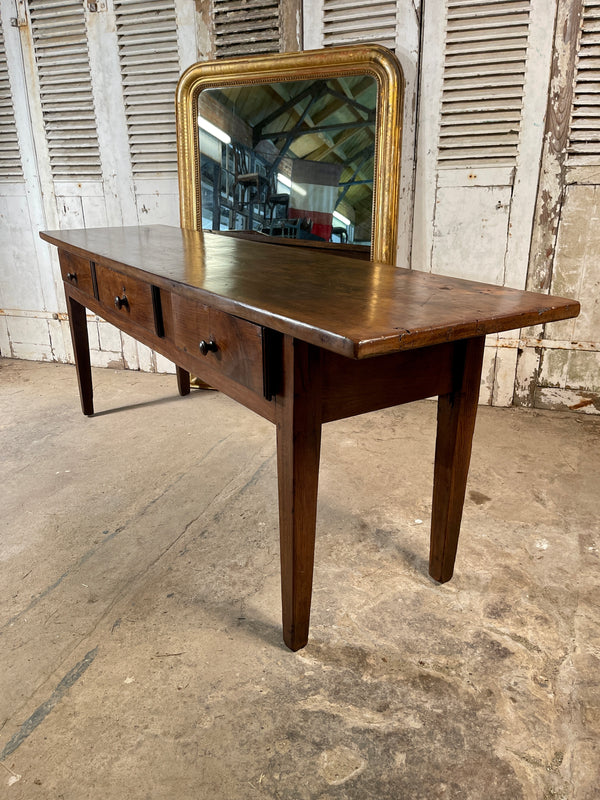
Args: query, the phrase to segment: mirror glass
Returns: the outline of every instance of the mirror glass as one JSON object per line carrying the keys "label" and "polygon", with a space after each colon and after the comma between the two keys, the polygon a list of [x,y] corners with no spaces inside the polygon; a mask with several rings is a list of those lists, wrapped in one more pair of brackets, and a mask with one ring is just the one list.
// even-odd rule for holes
{"label": "mirror glass", "polygon": [[249,230],[286,238],[370,245],[372,236],[373,188],[378,87],[376,79],[370,75],[353,74],[323,79],[297,80],[205,89],[199,95],[196,133],[200,164],[202,228],[216,230]]}

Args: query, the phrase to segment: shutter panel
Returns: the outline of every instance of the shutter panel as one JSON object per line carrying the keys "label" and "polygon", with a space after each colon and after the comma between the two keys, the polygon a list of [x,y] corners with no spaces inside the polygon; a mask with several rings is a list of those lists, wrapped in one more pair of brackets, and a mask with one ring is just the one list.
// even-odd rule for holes
{"label": "shutter panel", "polygon": [[440,133],[438,153],[438,167],[459,167],[514,166],[517,157],[526,66],[530,11],[530,0],[448,0]]}
{"label": "shutter panel", "polygon": [[323,0],[323,45],[328,46],[361,43],[379,43],[391,49],[395,49],[396,33],[396,21],[397,5],[396,0],[377,0],[367,3],[363,0]]}
{"label": "shutter panel", "polygon": [[281,37],[279,0],[213,0],[213,9],[215,52],[217,58],[221,58],[275,52],[280,50]]}
{"label": "shutter panel", "polygon": [[175,108],[175,92],[180,71],[177,40],[177,29],[174,0],[115,0],[114,5],[116,18],[119,54],[130,151],[134,178],[177,175]]}
{"label": "shutter panel", "polygon": [[568,150],[568,165],[600,165],[600,0],[584,0],[576,70]]}
{"label": "shutter panel", "polygon": [[0,22],[0,180],[7,181],[23,181],[23,174],[13,108],[13,104],[10,85],[1,19]]}
{"label": "shutter panel", "polygon": [[39,79],[41,103],[53,179],[97,179],[101,177],[101,170],[90,76],[84,9],[81,0],[29,0],[29,10],[36,65]]}

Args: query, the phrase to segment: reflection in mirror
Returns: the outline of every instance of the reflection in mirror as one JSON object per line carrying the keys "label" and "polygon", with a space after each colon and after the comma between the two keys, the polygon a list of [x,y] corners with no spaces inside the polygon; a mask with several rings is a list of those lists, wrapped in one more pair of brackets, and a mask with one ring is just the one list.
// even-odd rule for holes
{"label": "reflection in mirror", "polygon": [[200,93],[197,118],[200,158],[202,228],[217,230],[249,230],[286,238],[370,245],[372,230],[375,123],[378,92],[376,79],[368,75],[348,75],[318,80],[300,80],[207,89]]}

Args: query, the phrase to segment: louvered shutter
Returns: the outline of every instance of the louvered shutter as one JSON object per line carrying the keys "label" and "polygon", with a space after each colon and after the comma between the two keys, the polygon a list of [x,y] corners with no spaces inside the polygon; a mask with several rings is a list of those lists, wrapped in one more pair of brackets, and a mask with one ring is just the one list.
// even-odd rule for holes
{"label": "louvered shutter", "polygon": [[275,52],[281,50],[280,0],[213,0],[212,7],[213,14],[215,55],[220,58]]}
{"label": "louvered shutter", "polygon": [[53,179],[96,179],[102,177],[92,93],[84,11],[82,0],[29,0],[29,12],[45,131],[49,152]]}
{"label": "louvered shutter", "polygon": [[174,105],[175,91],[180,72],[177,39],[177,27],[174,0],[115,0],[114,5],[129,144],[134,178],[175,175],[177,171],[175,114]]}
{"label": "louvered shutter", "polygon": [[584,0],[576,70],[568,150],[568,165],[600,165],[600,0]]}
{"label": "louvered shutter", "polygon": [[438,160],[438,167],[459,167],[514,166],[517,157],[526,66],[530,8],[530,0],[449,0],[448,5]]}
{"label": "louvered shutter", "polygon": [[394,50],[396,39],[396,23],[397,5],[396,0],[377,0],[367,3],[362,0],[323,0],[323,46],[376,42]]}
{"label": "louvered shutter", "polygon": [[395,50],[400,39],[403,46],[407,45],[413,34],[416,27],[416,17],[401,31],[399,24],[399,4],[394,0],[372,0],[368,3],[363,0],[303,0],[304,24],[304,45],[306,49],[319,48],[329,46],[368,43],[378,43]]}
{"label": "louvered shutter", "polygon": [[19,181],[23,179],[22,166],[13,109],[13,102],[11,92],[1,19],[0,22],[0,181]]}

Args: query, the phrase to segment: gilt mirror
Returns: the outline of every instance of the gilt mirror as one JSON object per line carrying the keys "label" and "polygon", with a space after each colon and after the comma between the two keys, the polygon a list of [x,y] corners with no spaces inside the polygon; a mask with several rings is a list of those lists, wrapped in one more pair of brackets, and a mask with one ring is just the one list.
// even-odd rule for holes
{"label": "gilt mirror", "polygon": [[196,63],[179,80],[176,99],[181,227],[270,237],[272,242],[311,242],[318,246],[364,250],[370,259],[393,264],[396,244],[403,92],[402,69],[392,52],[374,44]]}

